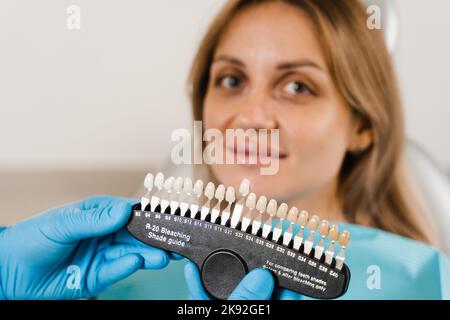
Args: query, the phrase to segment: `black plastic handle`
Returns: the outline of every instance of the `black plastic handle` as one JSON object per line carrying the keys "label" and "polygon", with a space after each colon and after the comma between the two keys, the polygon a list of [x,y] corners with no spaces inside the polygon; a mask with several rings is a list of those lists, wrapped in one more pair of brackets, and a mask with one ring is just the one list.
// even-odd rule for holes
{"label": "black plastic handle", "polygon": [[309,256],[293,249],[292,245],[286,246],[271,241],[239,230],[239,224],[237,229],[193,218],[180,216],[175,214],[144,211],[140,211],[140,203],[132,207],[133,212],[127,227],[128,231],[137,239],[151,246],[180,254],[194,262],[200,268],[203,285],[209,294],[218,299],[226,299],[244,276],[253,269],[262,267],[271,271],[274,276],[277,286],[288,289],[309,297],[324,299],[332,299],[342,296],[347,290],[350,278],[350,272],[346,264],[340,271],[334,268],[335,260],[330,267],[322,261],[314,259],[314,248]]}

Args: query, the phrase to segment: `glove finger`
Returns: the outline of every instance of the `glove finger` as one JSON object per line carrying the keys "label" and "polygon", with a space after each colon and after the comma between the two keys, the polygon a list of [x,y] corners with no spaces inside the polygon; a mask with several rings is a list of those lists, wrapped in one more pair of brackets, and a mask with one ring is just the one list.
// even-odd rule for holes
{"label": "glove finger", "polygon": [[276,300],[299,300],[301,299],[301,295],[297,293],[287,289],[281,289],[277,294]]}
{"label": "glove finger", "polygon": [[127,203],[121,203],[109,207],[84,210],[71,207],[60,209],[54,214],[46,216],[48,220],[43,223],[40,230],[49,238],[57,242],[64,243],[73,243],[83,239],[108,235],[122,228],[128,221],[131,211],[131,206]]}
{"label": "glove finger", "polygon": [[[122,228],[122,229],[115,233],[114,236],[114,243],[119,244],[126,244],[140,246],[149,246],[138,240],[131,235],[126,228]],[[176,253],[171,252],[167,252],[169,256],[170,259],[175,260],[180,260],[184,259],[184,257]]]}
{"label": "glove finger", "polygon": [[191,295],[194,300],[211,300],[211,298],[202,286],[201,280],[200,278],[200,274],[196,265],[193,262],[189,261],[185,266],[184,271],[184,275],[187,286],[189,291]]}
{"label": "glove finger", "polygon": [[174,260],[180,260],[184,259],[184,256],[181,255],[176,253],[170,252],[170,258]]}
{"label": "glove finger", "polygon": [[161,269],[167,266],[169,262],[169,258],[167,253],[165,251],[148,246],[140,246],[132,245],[120,244],[118,245],[114,245],[109,247],[104,250],[104,255],[105,259],[109,260],[113,260],[118,259],[129,254],[137,254],[141,256],[144,260],[144,269]]}
{"label": "glove finger", "polygon": [[228,300],[267,300],[271,298],[274,288],[274,280],[272,275],[269,271],[265,269],[259,268],[252,271],[245,276],[239,284],[234,290],[231,294]]}
{"label": "glove finger", "polygon": [[77,208],[81,210],[85,210],[110,207],[122,203],[127,203],[131,205],[138,203],[138,200],[129,198],[114,197],[107,195],[97,195],[78,201],[77,201],[63,207],[68,207]]}
{"label": "glove finger", "polygon": [[142,257],[137,254],[129,254],[115,260],[105,261],[102,263],[97,274],[97,289],[92,291],[97,292],[117,282],[126,278],[143,267],[144,262]]}

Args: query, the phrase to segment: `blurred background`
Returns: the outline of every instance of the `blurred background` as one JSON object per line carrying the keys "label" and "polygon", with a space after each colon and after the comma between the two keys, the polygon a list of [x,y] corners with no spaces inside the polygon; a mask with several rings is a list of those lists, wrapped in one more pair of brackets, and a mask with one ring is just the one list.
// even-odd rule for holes
{"label": "blurred background", "polygon": [[[53,206],[95,194],[109,194],[128,197],[135,196],[146,172],[166,167],[172,143],[169,137],[175,128],[190,128],[192,123],[186,85],[187,76],[194,53],[208,23],[225,1],[221,0],[133,0],[129,1],[95,0],[0,0],[0,225],[8,225]],[[393,54],[404,102],[408,137],[417,142],[446,172],[450,172],[450,58],[450,0],[391,0],[390,14],[395,13],[398,21],[394,30],[398,37]],[[77,5],[81,10],[81,30],[69,30],[66,25],[69,5]]]}

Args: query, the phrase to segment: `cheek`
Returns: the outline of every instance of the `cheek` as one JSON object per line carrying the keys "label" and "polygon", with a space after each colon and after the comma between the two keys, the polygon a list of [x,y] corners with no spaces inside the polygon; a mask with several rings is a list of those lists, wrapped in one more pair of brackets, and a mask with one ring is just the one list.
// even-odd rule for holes
{"label": "cheek", "polygon": [[339,170],[347,148],[347,139],[348,135],[347,130],[348,122],[345,109],[329,107],[327,108],[320,108],[294,116],[288,117],[289,124],[286,125],[287,129],[287,143],[291,146],[292,158],[291,165],[298,167],[298,171],[304,176],[311,175],[320,180],[319,174],[323,179],[327,179],[331,178],[337,174]]}
{"label": "cheek", "polygon": [[203,120],[205,129],[211,128],[224,129],[227,120],[230,116],[230,108],[224,108],[223,104],[215,98],[207,94],[204,101]]}

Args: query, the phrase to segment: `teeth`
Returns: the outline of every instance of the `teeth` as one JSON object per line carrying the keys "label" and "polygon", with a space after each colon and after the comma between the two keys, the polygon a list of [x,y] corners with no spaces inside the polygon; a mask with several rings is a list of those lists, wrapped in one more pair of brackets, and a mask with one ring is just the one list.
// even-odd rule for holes
{"label": "teeth", "polygon": [[266,211],[269,215],[269,217],[264,223],[263,227],[262,236],[263,238],[267,238],[271,232],[272,226],[273,217],[277,214],[277,204],[276,200],[272,199],[268,203]]}
{"label": "teeth", "polygon": [[327,250],[325,252],[325,263],[329,265],[333,264],[332,263],[332,260],[334,256],[334,252],[335,250],[334,245],[337,240],[338,240],[339,234],[338,226],[334,225],[330,228],[329,232],[328,237],[331,241],[331,243]]}
{"label": "teeth", "polygon": [[153,174],[149,173],[148,173],[145,178],[144,183],[145,188],[150,192],[151,191],[153,187],[153,183],[154,179]]}
{"label": "teeth", "polygon": [[161,200],[161,195],[164,182],[164,175],[160,172],[156,174],[154,181],[154,185],[157,189],[156,193],[151,197],[150,206],[150,211],[155,211]]}
{"label": "teeth", "polygon": [[[174,214],[178,208],[181,216],[186,216],[187,212],[191,212],[191,218],[198,218],[196,213],[200,212],[200,219],[205,220],[211,213],[211,222],[223,224],[247,232],[251,226],[251,234],[256,235],[260,234],[264,238],[277,243],[282,239],[282,244],[288,247],[292,245],[294,250],[302,250],[304,254],[310,255],[314,247],[314,258],[325,263],[329,266],[333,266],[333,258],[335,258],[335,269],[342,270],[345,259],[345,251],[350,239],[349,231],[344,231],[340,234],[337,225],[330,226],[328,220],[322,220],[316,215],[309,217],[308,211],[300,211],[295,207],[288,208],[288,204],[282,203],[279,207],[275,199],[268,200],[265,196],[256,197],[255,193],[250,193],[249,180],[245,179],[241,182],[239,189],[239,198],[236,203],[236,193],[233,187],[226,187],[221,183],[216,189],[213,182],[209,182],[204,189],[203,180],[197,180],[194,185],[191,179],[169,177],[164,180],[164,174],[160,172],[154,176],[150,173],[144,178],[144,185],[147,190],[146,194],[140,199],[141,211],[145,211],[150,203],[150,211],[155,212],[156,208],[160,205],[160,212],[165,212],[170,205],[170,214]],[[314,236],[316,231],[320,234],[320,242],[314,246]],[[301,227],[299,231],[295,236],[293,231],[295,223]],[[335,242],[339,242],[341,249],[336,256]],[[306,227],[310,230],[308,238],[304,240],[304,231]],[[284,220],[288,220],[289,225],[283,234]],[[325,240],[328,237],[332,243],[325,249]],[[275,216],[280,220],[273,228],[273,220]],[[226,208],[221,211],[223,201],[227,202]]]}
{"label": "teeth", "polygon": [[316,245],[315,250],[314,257],[319,260],[320,260],[323,254],[324,250],[324,243],[325,239],[329,232],[329,222],[326,220],[322,220],[320,223],[318,231],[321,236],[321,239],[318,245]]}
{"label": "teeth", "polygon": [[221,225],[226,225],[226,224],[229,219],[231,215],[231,206],[232,204],[235,200],[235,192],[234,188],[230,186],[230,187],[227,188],[226,192],[225,199],[228,203],[227,207],[223,210],[221,217]]}
{"label": "teeth", "polygon": [[206,187],[204,193],[204,194],[207,199],[207,200],[201,209],[201,215],[200,219],[203,220],[205,220],[209,213],[211,205],[211,200],[213,199],[215,191],[215,187],[214,183],[210,182],[209,182]]}
{"label": "teeth", "polygon": [[242,212],[243,212],[246,199],[250,191],[250,183],[248,179],[243,179],[241,183],[239,188],[239,192],[241,196],[239,200],[235,203],[231,219],[231,226],[232,228],[236,228],[241,218]]}
{"label": "teeth", "polygon": [[203,181],[201,180],[197,180],[194,185],[193,189],[193,193],[191,203],[190,210],[191,214],[191,218],[195,218],[196,215],[199,210],[200,204],[200,197],[202,196],[203,190]]}
{"label": "teeth", "polygon": [[169,200],[171,197],[172,189],[175,179],[175,178],[171,176],[172,177],[167,178],[163,185],[165,192],[165,194],[163,198],[162,196],[161,203],[161,212],[163,212],[164,213],[169,206],[170,204],[170,200]]}
{"label": "teeth", "polygon": [[190,201],[191,195],[193,191],[192,181],[189,177],[184,180],[183,187],[182,195],[180,198],[180,214],[181,216],[185,216],[187,211],[188,211],[190,205]]}
{"label": "teeth", "polygon": [[304,249],[304,253],[307,255],[309,255],[311,251],[313,246],[314,236],[316,230],[319,224],[320,220],[320,219],[317,215],[313,215],[309,221],[307,225],[311,232],[310,232],[309,236],[305,242]]}
{"label": "teeth", "polygon": [[336,257],[336,266],[335,266],[337,270],[341,270],[343,266],[345,258],[345,250],[349,242],[350,238],[350,233],[347,231],[343,231],[340,235],[338,239],[340,246],[341,244],[341,249],[339,253]]}
{"label": "teeth", "polygon": [[295,250],[299,250],[303,241],[304,232],[304,228],[305,228],[308,222],[309,218],[309,214],[308,212],[303,210],[304,211],[301,211],[298,217],[297,223],[301,228],[299,232],[294,238],[294,242],[293,247]]}
{"label": "teeth", "polygon": [[261,227],[262,223],[262,216],[265,210],[266,210],[267,202],[267,198],[264,196],[260,196],[256,204],[256,209],[258,212],[258,216],[253,220],[251,234],[256,235]]}
{"label": "teeth", "polygon": [[283,245],[288,246],[289,246],[290,243],[292,239],[293,233],[293,227],[298,218],[299,211],[298,210],[296,207],[291,207],[291,208],[289,211],[287,218],[290,222],[290,224],[288,228],[285,232],[283,236]]}
{"label": "teeth", "polygon": [[152,190],[153,186],[153,175],[150,173],[148,173],[145,178],[144,182],[144,186],[147,190],[147,191],[146,195],[141,198],[141,211],[145,211],[145,210],[147,206],[150,202],[150,194]]}
{"label": "teeth", "polygon": [[217,188],[215,194],[215,198],[217,201],[217,203],[212,210],[211,215],[211,222],[215,223],[220,214],[221,204],[225,197],[225,186],[222,184],[220,184]]}
{"label": "teeth", "polygon": [[254,193],[250,193],[247,197],[246,199],[246,203],[245,204],[248,209],[247,213],[244,216],[242,220],[241,230],[245,232],[246,232],[252,220],[253,210],[255,209],[256,205],[256,196]]}
{"label": "teeth", "polygon": [[282,204],[281,204],[277,212],[277,216],[280,220],[278,224],[274,228],[272,240],[277,243],[282,233],[283,225],[283,223],[287,216],[288,209],[288,205],[284,203]]}
{"label": "teeth", "polygon": [[183,178],[179,177],[174,181],[173,187],[173,191],[171,196],[170,203],[171,214],[174,214],[176,210],[179,206],[179,202],[181,193],[183,188],[183,182],[184,182]]}
{"label": "teeth", "polygon": [[248,179],[243,179],[240,185],[239,189],[239,193],[244,197],[245,197],[249,194],[250,190],[250,183]]}

